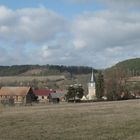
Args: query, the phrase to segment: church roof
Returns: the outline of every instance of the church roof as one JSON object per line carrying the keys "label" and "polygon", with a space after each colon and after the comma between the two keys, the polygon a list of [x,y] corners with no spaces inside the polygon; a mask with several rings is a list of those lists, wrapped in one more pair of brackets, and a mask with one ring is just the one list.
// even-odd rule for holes
{"label": "church roof", "polygon": [[95,80],[93,71],[92,69],[91,81],[89,82],[94,83],[95,81]]}

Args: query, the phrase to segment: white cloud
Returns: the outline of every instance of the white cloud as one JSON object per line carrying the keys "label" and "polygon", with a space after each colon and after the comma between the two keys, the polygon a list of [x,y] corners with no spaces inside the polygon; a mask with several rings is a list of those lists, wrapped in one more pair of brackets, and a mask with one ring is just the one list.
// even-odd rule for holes
{"label": "white cloud", "polygon": [[47,58],[51,56],[51,51],[50,51],[48,46],[47,45],[43,45],[45,46],[42,46],[41,51],[42,56],[47,59]]}
{"label": "white cloud", "polygon": [[109,11],[103,11],[105,12],[92,13],[86,14],[81,16],[77,19],[75,21],[72,28],[76,39],[84,41],[91,45],[100,47],[104,46],[108,47],[109,46],[118,46],[122,45],[122,46],[139,41],[140,33],[140,13],[136,14],[124,13],[124,14],[117,12],[119,13],[112,13]]}
{"label": "white cloud", "polygon": [[82,40],[78,40],[78,39],[74,41],[74,45],[76,49],[79,49],[87,47],[86,46],[86,42]]}
{"label": "white cloud", "polygon": [[[97,68],[101,68],[110,66],[119,61],[129,58],[136,57],[140,56],[140,51],[139,47],[140,43],[140,13],[136,12],[124,11],[124,12],[110,9],[106,10],[99,10],[95,12],[89,11],[82,13],[69,21],[62,16],[51,10],[47,9],[43,7],[39,8],[25,8],[16,10],[12,10],[1,5],[0,10],[0,55],[2,52],[2,59],[0,60],[0,64],[6,64],[4,65],[13,64],[48,64],[46,63],[53,64],[76,65],[83,65],[92,66]],[[107,0],[105,1],[111,5],[117,2],[114,0]],[[118,4],[125,3],[125,1],[118,1],[117,5]],[[139,5],[135,0],[133,5]],[[128,1],[128,4],[131,5],[131,1]]]}
{"label": "white cloud", "polygon": [[1,6],[0,9],[0,36],[1,38],[9,41],[9,38],[11,41],[24,42],[26,43],[29,42],[29,41],[34,43],[39,42],[39,43],[43,41],[45,42],[47,40],[54,38],[58,33],[66,31],[65,30],[65,28],[66,22],[63,17],[59,15],[52,11],[45,8],[26,8],[13,11],[3,6]]}
{"label": "white cloud", "polygon": [[102,3],[112,6],[121,6],[119,7],[126,6],[123,8],[128,7],[139,7],[140,5],[140,1],[138,0],[63,0],[63,1],[71,3],[76,3],[76,4],[80,3],[78,4],[83,3],[88,4],[89,3],[93,3],[91,4],[97,3],[104,4]]}
{"label": "white cloud", "polygon": [[[127,7],[139,7],[140,5],[140,1],[138,0],[98,0],[109,5],[113,6],[117,6],[124,7],[124,8]],[[119,8],[120,7],[118,7],[118,8]]]}
{"label": "white cloud", "polygon": [[[55,42],[56,38],[62,37],[61,36],[61,34],[65,34],[65,33],[67,29],[67,23],[64,17],[58,14],[53,11],[43,7],[39,8],[26,8],[14,10],[12,10],[4,6],[0,6],[0,51],[3,52],[3,58],[1,58],[0,64],[4,64],[6,65],[13,64],[38,63],[45,64],[50,61],[51,53],[51,49],[53,48],[49,48],[46,46],[42,46],[45,44],[51,44],[51,42]],[[49,60],[47,59],[43,59],[45,58],[49,58]]]}
{"label": "white cloud", "polygon": [[0,21],[5,20],[11,17],[13,14],[12,10],[8,9],[4,6],[0,6],[0,14],[1,12],[0,17]]}
{"label": "white cloud", "polygon": [[135,53],[130,49],[135,48],[139,48],[138,44],[140,44],[140,14],[138,13],[130,13],[126,12],[124,13],[118,12],[114,12],[107,10],[106,11],[96,12],[89,12],[84,14],[77,17],[73,23],[72,28],[72,30],[74,38],[74,43],[77,42],[86,42],[86,47],[81,47],[81,52],[79,53],[83,53],[83,56],[87,56],[83,58],[79,57],[82,62],[84,62],[85,61],[81,59],[87,59],[88,63],[92,65],[96,65],[96,67],[106,67],[112,64],[113,66],[114,62],[116,62],[125,59],[133,57],[139,57],[140,53]]}

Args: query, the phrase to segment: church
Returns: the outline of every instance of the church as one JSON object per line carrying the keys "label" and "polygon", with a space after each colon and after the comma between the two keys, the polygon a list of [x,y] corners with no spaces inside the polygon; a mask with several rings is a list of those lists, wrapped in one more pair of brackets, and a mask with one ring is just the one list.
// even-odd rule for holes
{"label": "church", "polygon": [[96,100],[97,99],[96,96],[96,92],[95,79],[94,74],[92,69],[92,73],[90,82],[88,84],[88,92],[87,96],[83,96],[82,100]]}

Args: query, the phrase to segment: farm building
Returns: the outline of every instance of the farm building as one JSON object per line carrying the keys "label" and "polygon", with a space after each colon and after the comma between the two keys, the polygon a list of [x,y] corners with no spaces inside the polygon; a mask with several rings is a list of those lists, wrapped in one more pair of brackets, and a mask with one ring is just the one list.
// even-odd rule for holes
{"label": "farm building", "polygon": [[21,104],[32,103],[32,102],[37,100],[37,97],[35,96],[31,87],[2,87],[0,90],[0,99],[1,103],[4,102],[12,101],[13,99],[13,103],[17,103]]}
{"label": "farm building", "polygon": [[52,90],[45,89],[41,89],[39,90],[35,90],[33,91],[36,96],[38,96],[38,98],[39,102],[44,103],[49,102],[49,97],[51,93],[56,93],[56,91]]}
{"label": "farm building", "polygon": [[59,103],[61,101],[65,101],[65,92],[61,91],[56,91],[56,93],[51,93],[49,97],[50,102],[57,103]]}

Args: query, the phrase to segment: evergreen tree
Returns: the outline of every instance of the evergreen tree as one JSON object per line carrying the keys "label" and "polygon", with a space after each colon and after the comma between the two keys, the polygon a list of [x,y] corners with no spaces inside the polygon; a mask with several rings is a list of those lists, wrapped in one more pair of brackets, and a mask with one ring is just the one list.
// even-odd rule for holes
{"label": "evergreen tree", "polygon": [[84,90],[82,86],[80,84],[76,89],[76,96],[81,99],[82,98],[84,94]]}
{"label": "evergreen tree", "polygon": [[70,86],[68,89],[68,93],[67,91],[66,97],[67,101],[70,99],[74,100],[75,102],[76,98],[81,99],[82,98],[84,94],[84,90],[82,86],[80,85],[76,85],[74,86]]}
{"label": "evergreen tree", "polygon": [[67,102],[70,98],[71,99],[75,100],[76,91],[74,87],[75,86],[70,86],[68,89],[68,91],[66,95]]}
{"label": "evergreen tree", "polygon": [[99,100],[104,94],[104,79],[103,75],[101,71],[99,71],[99,72],[96,79],[96,96]]}

